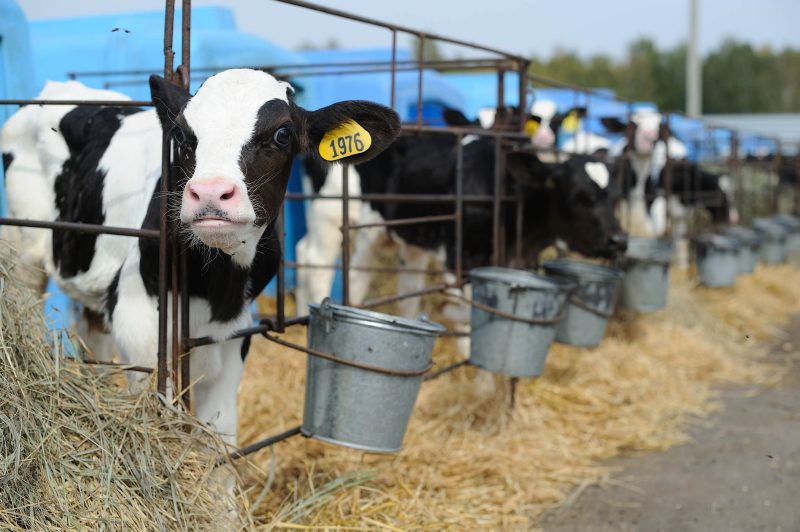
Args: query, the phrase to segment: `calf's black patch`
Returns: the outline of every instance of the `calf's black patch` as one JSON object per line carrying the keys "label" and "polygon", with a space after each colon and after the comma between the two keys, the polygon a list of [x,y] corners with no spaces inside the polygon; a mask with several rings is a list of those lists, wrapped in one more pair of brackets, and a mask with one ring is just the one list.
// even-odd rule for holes
{"label": "calf's black patch", "polygon": [[[139,112],[141,109],[88,106],[79,106],[66,114],[60,121],[59,128],[67,144],[70,154],[55,182],[56,207],[58,211],[57,221],[78,222],[92,224],[104,224],[102,197],[105,174],[98,168],[99,162],[120,126],[122,117]],[[54,230],[52,243],[54,262],[62,277],[68,278],[89,270],[94,254],[97,235],[59,230]]]}

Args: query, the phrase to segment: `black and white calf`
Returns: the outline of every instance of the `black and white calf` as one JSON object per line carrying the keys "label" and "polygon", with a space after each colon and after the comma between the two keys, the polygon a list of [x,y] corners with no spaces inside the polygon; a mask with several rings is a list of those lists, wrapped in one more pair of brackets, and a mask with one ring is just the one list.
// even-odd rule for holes
{"label": "black and white calf", "polygon": [[[663,232],[658,221],[654,221],[648,212],[645,195],[648,180],[657,181],[667,161],[667,152],[670,159],[677,160],[687,159],[688,151],[685,145],[672,135],[660,112],[650,109],[642,109],[631,114],[627,122],[607,117],[601,120],[604,126],[612,133],[625,133],[624,137],[611,148],[610,155],[616,158],[618,163],[627,165],[633,174],[632,184],[626,187],[629,214],[632,225],[632,230],[645,236],[660,236]],[[665,215],[658,211],[659,219],[665,219]],[[628,160],[621,159],[627,155]]]}
{"label": "black and white calf", "polygon": [[[292,161],[297,153],[316,158],[324,135],[353,120],[371,135],[371,146],[351,158],[356,162],[367,160],[389,145],[400,129],[397,114],[387,108],[363,101],[341,102],[316,111],[307,111],[294,104],[291,85],[258,70],[227,70],[208,79],[193,97],[156,76],[149,79],[155,110],[94,106],[25,106],[9,119],[3,130],[2,143],[7,169],[7,200],[12,217],[158,229],[162,141],[162,126],[178,144],[178,193],[171,200],[173,213],[179,217],[183,235],[188,241],[188,280],[191,336],[209,336],[220,343],[194,349],[191,367],[197,417],[213,426],[227,441],[236,443],[236,394],[249,341],[228,338],[235,330],[251,325],[248,305],[276,273],[280,252],[274,223],[284,197]],[[157,348],[158,245],[154,240],[53,231],[9,228],[1,233],[19,249],[24,263],[44,268],[64,291],[93,312],[104,315],[123,363],[154,367]],[[119,94],[86,88],[76,82],[50,83],[39,96],[44,99],[125,99]],[[111,349],[95,354],[107,360]],[[41,287],[41,278],[31,283]]]}
{"label": "black and white calf", "polygon": [[[561,239],[572,249],[587,256],[611,256],[625,249],[626,240],[613,213],[614,188],[605,165],[590,156],[575,156],[563,163],[543,164],[533,152],[513,152],[507,158],[507,182],[516,184],[517,192],[524,196],[524,248],[529,258],[535,259],[542,249]],[[350,169],[349,193],[455,194],[457,139],[449,135],[401,136],[389,149],[370,161]],[[453,222],[393,226],[388,233],[399,246],[404,267],[425,270],[434,255],[449,269],[453,269],[455,258]],[[297,245],[297,256],[300,263],[333,264],[341,251],[341,203],[333,200],[313,200],[308,211],[308,233]],[[464,208],[463,267],[467,269],[490,264],[492,250],[492,208],[486,204],[467,204]],[[493,192],[494,140],[472,135],[463,140],[463,194],[489,195]],[[352,202],[351,222],[360,224],[452,213],[452,204],[361,202]],[[298,308],[302,311],[308,303],[321,300],[330,293],[333,273],[301,269],[298,274]],[[357,231],[351,267],[370,266],[374,254],[373,243],[386,229],[375,227]],[[324,169],[309,163],[306,170],[316,192],[341,193],[341,168]],[[353,271],[351,275],[350,299],[357,304],[364,300],[372,277],[370,273]],[[398,293],[406,293],[423,287],[425,277],[422,273],[403,273],[398,276]],[[402,314],[412,316],[418,310],[419,298],[411,298],[401,302]],[[506,241],[514,242],[515,220],[509,208]]]}

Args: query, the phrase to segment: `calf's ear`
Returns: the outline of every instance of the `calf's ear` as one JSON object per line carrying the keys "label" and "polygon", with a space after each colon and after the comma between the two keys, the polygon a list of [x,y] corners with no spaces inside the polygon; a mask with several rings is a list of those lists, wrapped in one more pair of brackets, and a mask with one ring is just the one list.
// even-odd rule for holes
{"label": "calf's ear", "polygon": [[620,133],[626,131],[627,124],[621,121],[615,117],[602,117],[600,120],[603,125],[609,132],[614,133]]}
{"label": "calf's ear", "polygon": [[375,103],[364,101],[346,101],[333,104],[315,111],[296,110],[302,114],[297,133],[302,152],[318,156],[328,161],[342,161],[355,164],[369,160],[379,154],[393,142],[400,132],[400,120],[398,114],[392,109]]}
{"label": "calf's ear", "polygon": [[155,106],[158,116],[163,128],[170,129],[173,127],[175,119],[191,96],[189,92],[173,84],[168,82],[160,76],[156,75],[150,75],[149,82],[151,93],[151,98]]}
{"label": "calf's ear", "polygon": [[469,121],[465,115],[459,110],[453,108],[445,107],[443,110],[443,116],[445,123],[449,126],[458,127],[475,126],[477,121]]}

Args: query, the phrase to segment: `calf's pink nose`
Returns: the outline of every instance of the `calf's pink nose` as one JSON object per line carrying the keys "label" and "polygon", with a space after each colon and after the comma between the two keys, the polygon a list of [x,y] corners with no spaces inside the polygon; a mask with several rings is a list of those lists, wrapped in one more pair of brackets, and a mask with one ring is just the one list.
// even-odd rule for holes
{"label": "calf's pink nose", "polygon": [[238,189],[235,184],[225,180],[215,179],[187,184],[184,200],[192,207],[201,207],[210,206],[222,209],[229,209],[238,205],[240,200]]}

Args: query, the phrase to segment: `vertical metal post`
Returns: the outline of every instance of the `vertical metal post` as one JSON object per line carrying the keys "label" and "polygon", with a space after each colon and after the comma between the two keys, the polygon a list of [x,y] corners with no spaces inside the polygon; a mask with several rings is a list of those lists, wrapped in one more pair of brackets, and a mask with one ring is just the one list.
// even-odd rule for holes
{"label": "vertical metal post", "polygon": [[503,154],[501,143],[501,139],[497,136],[494,137],[495,144],[494,157],[495,157],[494,172],[493,209],[493,244],[492,265],[497,266],[501,265],[501,209],[502,205],[501,201],[502,185],[502,173],[504,165],[502,160]]}
{"label": "vertical metal post", "polygon": [[697,118],[701,116],[702,100],[702,88],[701,61],[698,54],[698,6],[699,0],[690,0],[689,40],[687,50],[686,81],[687,107],[686,111],[689,116],[693,118]]}
{"label": "vertical metal post", "polygon": [[395,103],[396,85],[396,66],[397,56],[396,58],[397,50],[397,30],[393,28],[392,31],[392,46],[391,59],[390,100],[390,106],[393,110]]}
{"label": "vertical metal post", "polygon": [[[169,270],[168,243],[168,204],[169,182],[170,148],[170,137],[165,129],[162,133],[162,164],[161,179],[159,256],[158,327],[157,378],[157,389],[160,394],[166,395],[168,370],[167,363],[168,293],[167,278]],[[174,54],[172,49],[174,16],[174,0],[166,0],[165,5],[164,54],[164,76],[169,81],[172,77]]]}
{"label": "vertical metal post", "polygon": [[[494,129],[505,130],[509,117],[505,115],[505,111],[503,108],[505,107],[505,69],[502,67],[498,67],[497,72],[498,85],[497,86],[497,100]],[[503,110],[503,114],[501,116],[501,108]]]}
{"label": "vertical metal post", "polygon": [[528,71],[529,65],[529,61],[522,61],[517,64],[519,69],[518,76],[519,108],[520,124],[518,125],[520,133],[525,131],[526,118],[528,113],[527,104]]}
{"label": "vertical metal post", "polygon": [[666,223],[667,233],[671,235],[673,228],[673,223],[671,209],[669,208],[673,187],[673,162],[670,153],[668,139],[669,141],[670,121],[670,115],[668,112],[665,116],[665,121],[668,134],[662,140],[665,146],[666,161],[665,166],[665,189],[666,211]]}
{"label": "vertical metal post", "polygon": [[794,215],[800,215],[800,145],[798,145],[796,150],[796,154],[794,158],[795,164],[795,180],[794,203]]}
{"label": "vertical metal post", "polygon": [[729,165],[735,185],[734,188],[734,203],[740,215],[746,212],[743,199],[744,199],[743,179],[738,154],[738,139],[736,130],[730,130],[730,142]]}
{"label": "vertical metal post", "polygon": [[279,210],[278,216],[276,221],[277,225],[277,232],[280,251],[279,266],[277,274],[277,295],[276,322],[278,332],[285,332],[285,255],[284,251],[285,241],[285,218],[284,214],[285,210],[283,204]]}
{"label": "vertical metal post", "polygon": [[769,178],[769,182],[771,191],[771,214],[776,214],[780,211],[779,196],[779,184],[780,167],[782,163],[782,145],[780,140],[776,138],[775,141],[776,153],[773,159],[772,166]]}
{"label": "vertical metal post", "polygon": [[463,134],[458,134],[456,138],[457,143],[456,150],[456,181],[455,230],[456,241],[455,258],[455,272],[457,283],[461,284],[463,273],[463,228],[464,216],[463,193]]}
{"label": "vertical metal post", "polygon": [[350,233],[349,214],[349,165],[344,162],[342,176],[342,215],[343,213],[341,232],[342,230],[342,252],[341,256],[342,278],[342,297],[343,305],[349,306],[349,272]]}
{"label": "vertical metal post", "polygon": [[[181,399],[186,410],[190,410],[190,385],[191,381],[190,370],[191,359],[188,341],[191,336],[190,325],[190,309],[188,283],[188,269],[185,243],[181,242],[177,230],[174,236],[174,246],[180,250],[179,259],[180,263],[179,274],[180,296],[180,348],[178,352],[180,356],[180,369]],[[191,46],[191,0],[182,0],[181,65],[184,89],[189,90],[191,70],[190,66]]]}
{"label": "vertical metal post", "polygon": [[422,106],[423,84],[423,70],[424,56],[425,34],[421,33],[417,36],[419,37],[418,56],[418,85],[417,90],[416,123],[417,127],[422,125]]}

